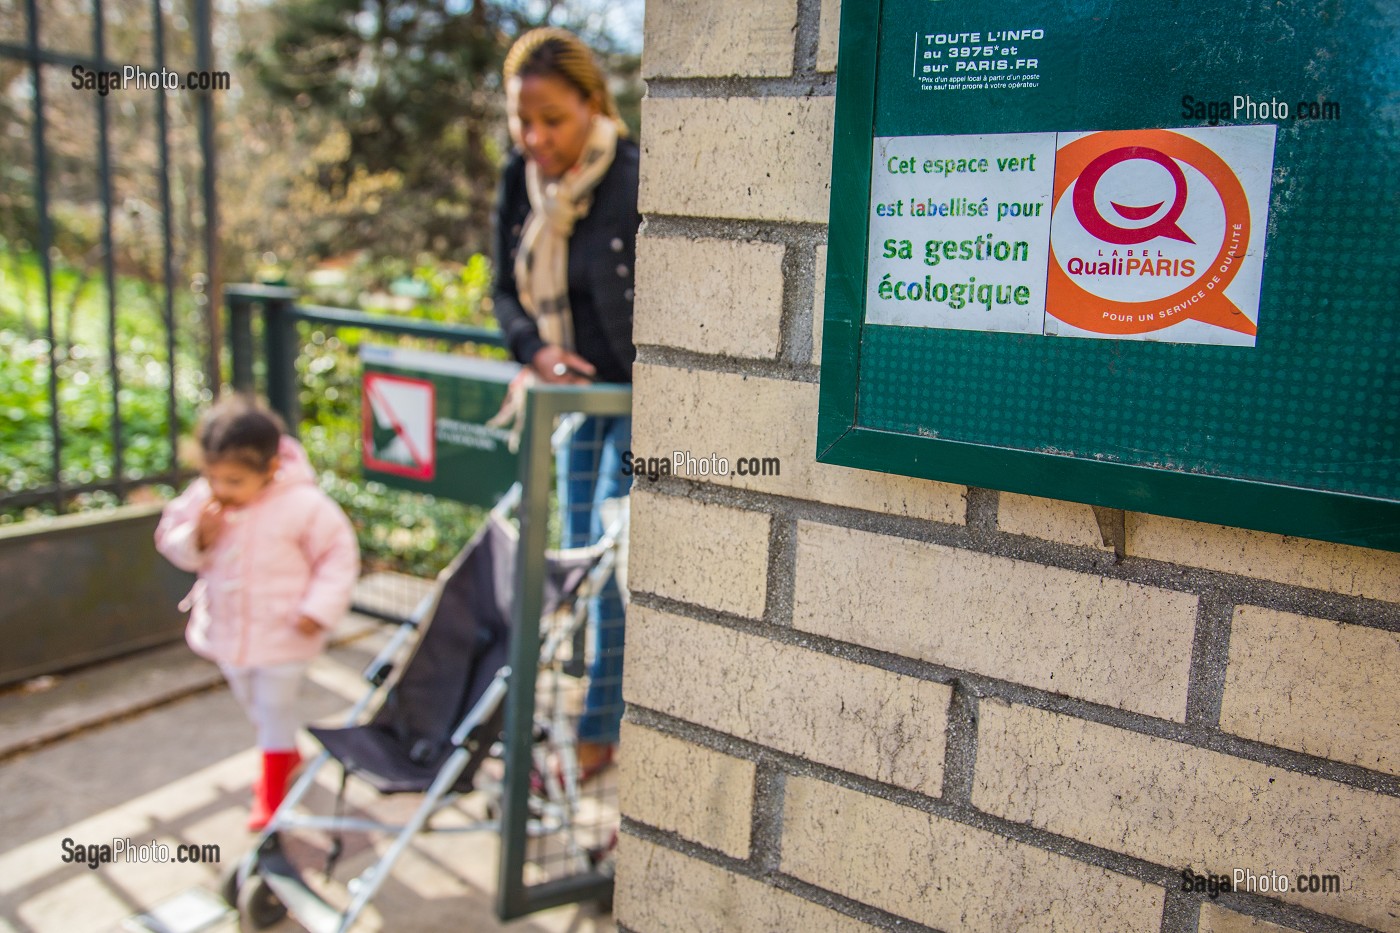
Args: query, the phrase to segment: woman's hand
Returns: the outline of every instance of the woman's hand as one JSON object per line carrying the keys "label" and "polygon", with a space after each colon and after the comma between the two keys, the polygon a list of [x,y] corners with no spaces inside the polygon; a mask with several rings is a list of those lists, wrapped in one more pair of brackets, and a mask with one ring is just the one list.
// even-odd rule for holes
{"label": "woman's hand", "polygon": [[553,384],[589,385],[596,374],[596,368],[585,359],[577,354],[552,345],[546,345],[536,352],[529,365],[541,382]]}
{"label": "woman's hand", "polygon": [[313,636],[321,631],[321,627],[315,620],[308,616],[303,615],[297,620],[296,627],[297,631],[301,634],[308,637]]}

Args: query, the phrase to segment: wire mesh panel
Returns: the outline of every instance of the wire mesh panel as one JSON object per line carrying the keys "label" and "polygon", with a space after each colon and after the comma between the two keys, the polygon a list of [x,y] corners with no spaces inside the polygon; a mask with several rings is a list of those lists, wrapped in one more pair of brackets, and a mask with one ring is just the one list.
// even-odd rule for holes
{"label": "wire mesh panel", "polygon": [[[522,447],[522,492],[512,681],[505,732],[506,784],[504,796],[498,913],[505,919],[564,903],[608,896],[611,888],[611,857],[618,825],[617,776],[611,760],[622,715],[621,683],[624,642],[624,607],[616,575],[616,540],[623,530],[626,512],[614,503],[628,491],[620,457],[630,443],[630,390],[624,387],[549,387],[536,388],[527,398]],[[546,548],[552,539],[563,547],[546,558]],[[551,457],[551,437],[559,448]]]}
{"label": "wire mesh panel", "polygon": [[[529,780],[531,823],[528,833],[522,883],[528,886],[588,873],[598,868],[610,856],[618,823],[616,771],[608,754],[601,758],[582,757],[581,722],[600,711],[587,707],[591,682],[585,671],[600,659],[595,649],[579,657],[572,633],[592,635],[586,628],[575,628],[576,612],[567,610],[544,620],[543,645],[557,644],[562,651],[545,651],[536,677],[534,731]],[[616,624],[618,644],[612,655],[620,662],[620,621]],[[587,622],[587,608],[580,611]]]}
{"label": "wire mesh panel", "polygon": [[[618,820],[615,770],[611,767],[622,713],[621,691],[624,635],[624,605],[613,567],[613,553],[598,548],[584,559],[597,561],[579,591],[541,621],[542,656],[535,693],[537,729],[553,737],[554,754],[535,753],[531,787],[544,806],[556,802],[569,810],[568,832],[529,836],[525,872],[537,882],[597,867],[611,849]],[[630,417],[575,414],[563,416],[555,430],[555,493],[552,511],[557,517],[557,541],[564,549],[589,549],[616,538],[606,534],[616,517],[607,505],[625,495],[629,486],[620,468],[620,453],[630,445]]]}

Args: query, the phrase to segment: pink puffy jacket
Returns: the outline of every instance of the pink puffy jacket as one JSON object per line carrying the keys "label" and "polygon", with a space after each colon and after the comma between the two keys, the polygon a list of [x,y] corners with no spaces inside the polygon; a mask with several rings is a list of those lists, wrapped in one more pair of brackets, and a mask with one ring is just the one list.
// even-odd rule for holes
{"label": "pink puffy jacket", "polygon": [[[283,436],[279,451],[280,468],[272,481],[247,507],[226,511],[223,532],[206,552],[196,547],[196,520],[212,495],[206,480],[200,479],[166,506],[155,534],[156,549],[176,566],[197,573],[199,580],[181,607],[192,609],[186,639],[195,652],[214,661],[237,666],[261,666],[312,659],[324,649],[327,633],[348,611],[359,570],[358,546],[351,524],[343,512],[318,486],[303,449],[295,440]],[[295,623],[305,614],[320,624],[317,634],[301,635]]]}

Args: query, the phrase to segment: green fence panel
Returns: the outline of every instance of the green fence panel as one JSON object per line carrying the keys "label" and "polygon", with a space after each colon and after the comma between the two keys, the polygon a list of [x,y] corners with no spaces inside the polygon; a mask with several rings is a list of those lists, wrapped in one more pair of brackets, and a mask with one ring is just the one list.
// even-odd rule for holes
{"label": "green fence panel", "polygon": [[1400,551],[1400,376],[1400,268],[1378,247],[1400,232],[1400,140],[1393,128],[1395,15],[1385,5],[1285,2],[1221,8],[1196,0],[1062,4],[883,0],[843,6],[817,459],[832,463]]}

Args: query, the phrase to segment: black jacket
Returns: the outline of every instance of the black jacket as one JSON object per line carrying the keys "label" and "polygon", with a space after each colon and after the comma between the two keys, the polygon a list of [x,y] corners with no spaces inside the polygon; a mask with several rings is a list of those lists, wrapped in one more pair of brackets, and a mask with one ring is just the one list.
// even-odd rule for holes
{"label": "black jacket", "polygon": [[[574,320],[576,351],[598,369],[597,381],[630,382],[636,352],[632,334],[637,229],[641,220],[637,208],[639,151],[635,143],[620,138],[613,164],[595,189],[590,213],[576,223],[569,245],[568,270],[570,304]],[[515,359],[527,364],[543,345],[536,324],[520,305],[514,267],[523,227],[530,210],[526,185],[524,156],[515,152],[504,169],[496,211],[494,313]]]}

